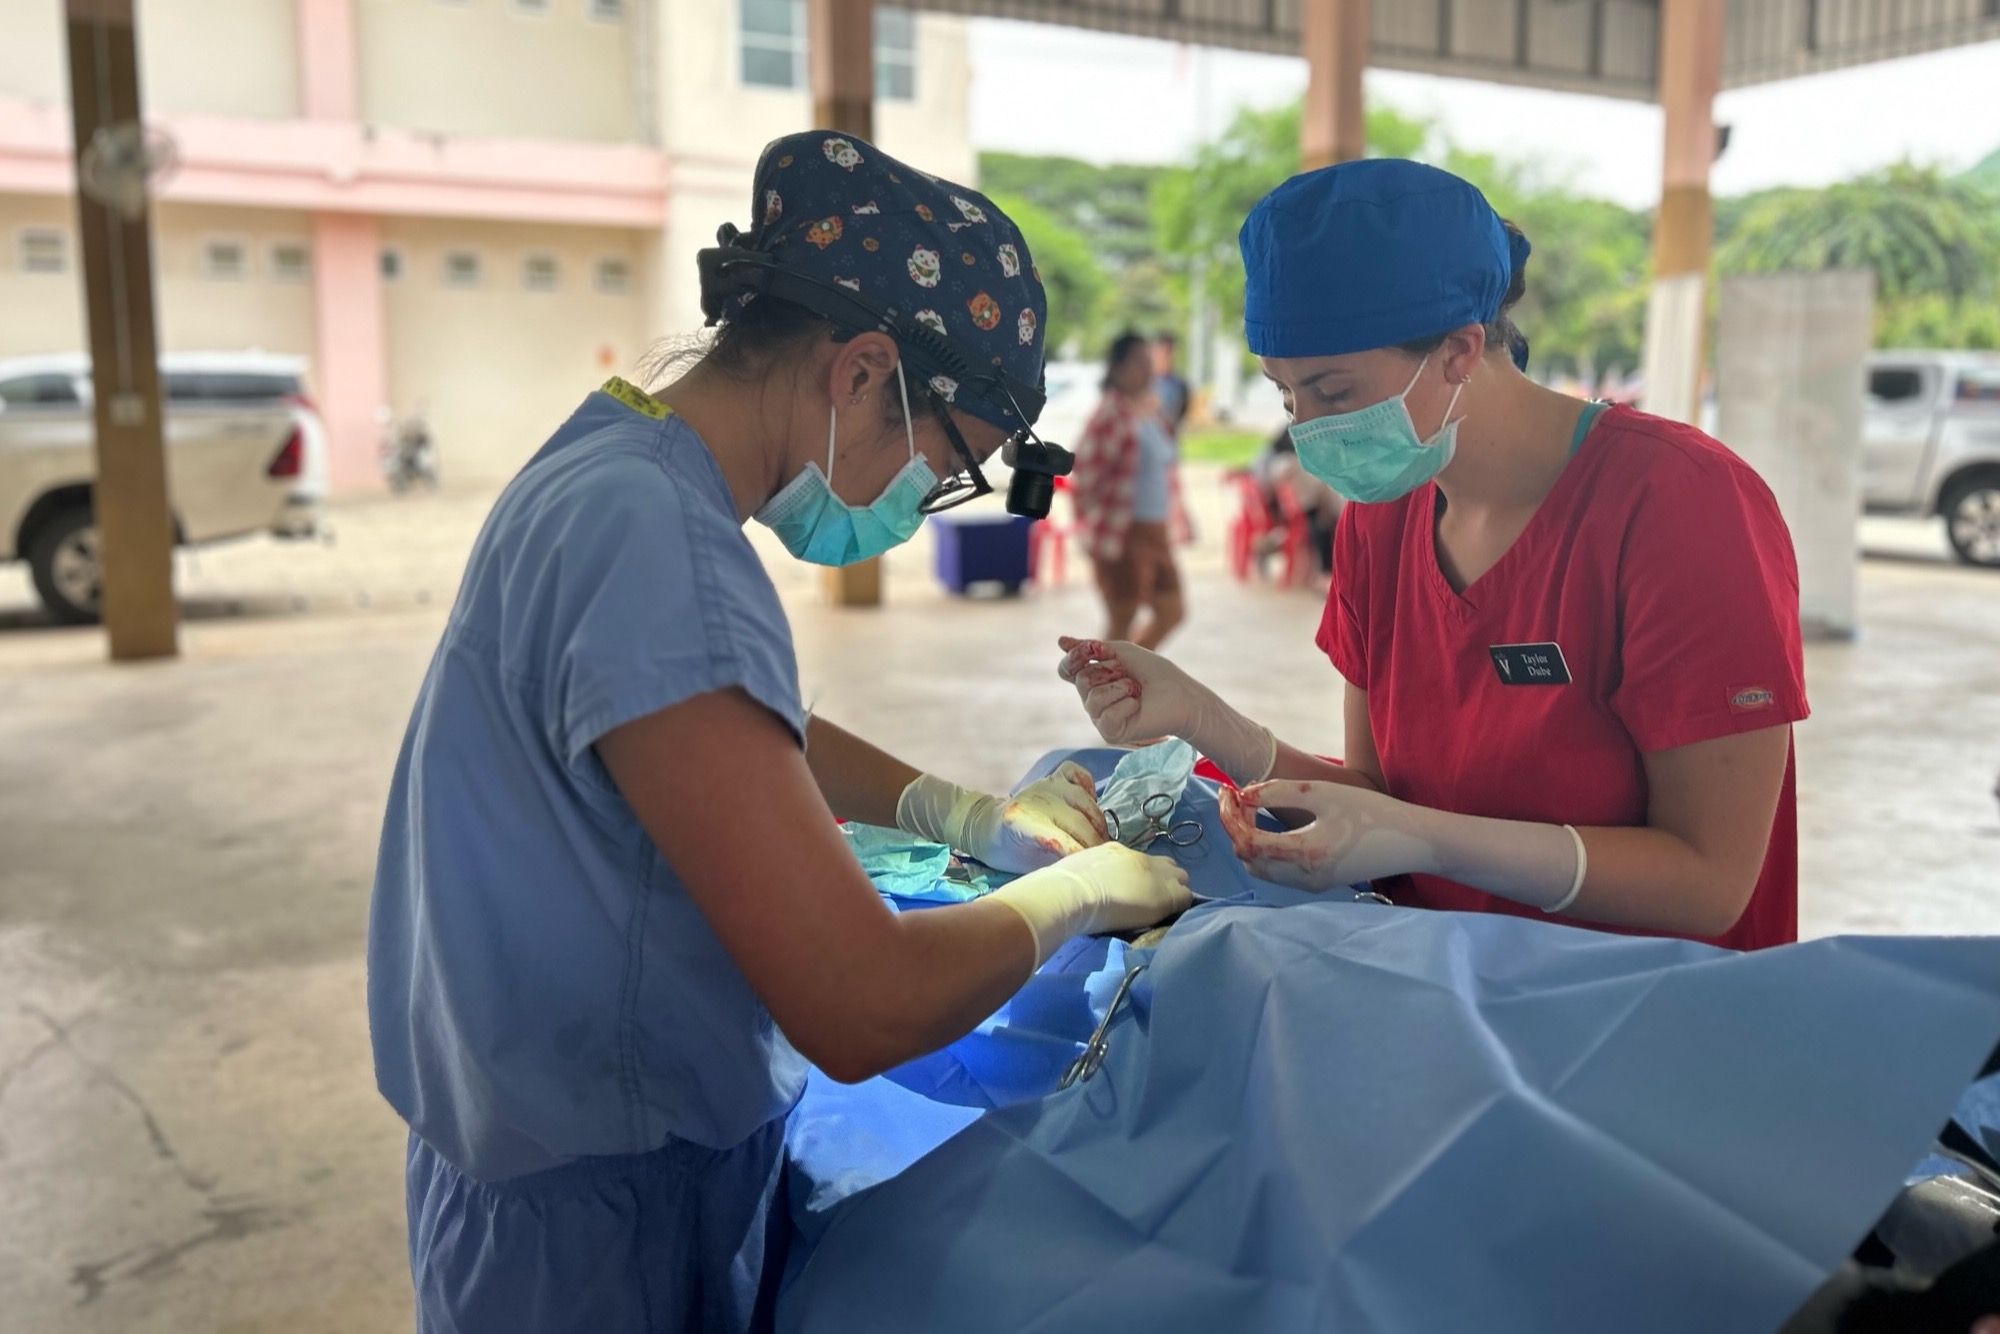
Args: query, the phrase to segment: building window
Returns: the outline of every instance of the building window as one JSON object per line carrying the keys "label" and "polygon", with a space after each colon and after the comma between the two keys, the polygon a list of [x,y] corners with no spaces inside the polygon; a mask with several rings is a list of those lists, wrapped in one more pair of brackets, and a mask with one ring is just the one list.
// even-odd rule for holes
{"label": "building window", "polygon": [[479,254],[469,250],[456,250],[447,252],[444,258],[444,282],[447,287],[466,289],[480,286],[483,276],[483,264]]}
{"label": "building window", "polygon": [[875,97],[886,100],[914,100],[916,96],[916,66],[915,17],[909,9],[884,6],[876,8],[874,33]]}
{"label": "building window", "polygon": [[303,283],[311,280],[311,252],[309,246],[302,242],[274,242],[269,253],[269,272],[274,281],[290,283]]}
{"label": "building window", "polygon": [[202,276],[211,280],[238,281],[248,277],[247,245],[237,240],[211,239],[203,243],[200,265]]}
{"label": "building window", "polygon": [[517,13],[539,16],[548,14],[548,0],[512,0],[512,6]]}
{"label": "building window", "polygon": [[18,233],[18,261],[21,272],[43,274],[62,274],[68,268],[66,235],[62,230],[54,228],[27,228]]}
{"label": "building window", "polygon": [[598,292],[608,294],[624,294],[629,291],[631,275],[629,262],[622,258],[609,257],[598,260],[595,269],[595,287]]}
{"label": "building window", "polygon": [[529,255],[524,258],[522,273],[523,286],[529,291],[555,291],[559,285],[559,266],[555,256],[543,253]]}
{"label": "building window", "polygon": [[379,253],[379,269],[381,280],[386,283],[397,283],[403,278],[405,270],[405,259],[402,250],[396,247],[384,247]]}
{"label": "building window", "polygon": [[807,84],[806,61],[806,18],[804,0],[739,0],[742,82],[747,85],[776,88],[804,88]]}
{"label": "building window", "polygon": [[591,0],[590,13],[592,18],[599,21],[613,23],[622,22],[624,15],[624,0]]}

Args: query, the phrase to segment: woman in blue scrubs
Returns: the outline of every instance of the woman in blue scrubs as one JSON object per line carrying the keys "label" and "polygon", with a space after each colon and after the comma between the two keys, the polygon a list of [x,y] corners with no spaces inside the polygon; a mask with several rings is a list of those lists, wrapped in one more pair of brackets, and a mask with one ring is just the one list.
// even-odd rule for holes
{"label": "woman in blue scrubs", "polygon": [[[704,307],[721,329],[705,356],[655,395],[615,380],[587,398],[501,495],[481,534],[410,723],[385,820],[370,922],[369,1005],[378,1087],[409,1124],[407,1177],[411,1262],[421,1331],[737,1331],[762,1327],[782,1257],[782,1126],[811,1065],[854,1082],[953,1041],[999,1005],[1070,934],[1146,926],[1187,906],[1184,874],[1107,840],[1088,777],[1072,766],[1010,799],[969,791],[916,770],[803,710],[786,616],[741,526],[756,516],[799,558],[829,566],[867,558],[911,537],[923,517],[985,487],[977,466],[1039,411],[1045,299],[1020,232],[981,195],[906,167],[861,141],[813,132],[773,142],[755,173],[756,227],[701,255]],[[1025,876],[978,902],[899,916],[886,909],[844,843],[835,816],[908,830]]]}

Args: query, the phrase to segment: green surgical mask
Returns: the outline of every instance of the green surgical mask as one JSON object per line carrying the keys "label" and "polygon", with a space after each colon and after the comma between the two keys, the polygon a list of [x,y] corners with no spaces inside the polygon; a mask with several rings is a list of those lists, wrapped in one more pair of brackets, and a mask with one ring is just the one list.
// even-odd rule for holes
{"label": "green surgical mask", "polygon": [[1361,410],[1312,419],[1288,428],[1302,468],[1344,496],[1357,502],[1376,503],[1398,499],[1436,477],[1453,458],[1459,421],[1450,417],[1464,385],[1457,385],[1438,431],[1426,440],[1419,437],[1407,407],[1407,396],[1428,363],[1427,356],[1403,392]]}

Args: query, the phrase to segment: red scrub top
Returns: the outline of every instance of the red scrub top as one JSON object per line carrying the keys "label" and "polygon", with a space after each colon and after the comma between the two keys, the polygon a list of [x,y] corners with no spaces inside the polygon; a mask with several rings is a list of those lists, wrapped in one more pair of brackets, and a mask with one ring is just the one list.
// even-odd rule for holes
{"label": "red scrub top", "polygon": [[[1393,503],[1346,505],[1336,534],[1334,583],[1317,641],[1343,677],[1366,692],[1373,739],[1390,795],[1422,806],[1473,815],[1585,826],[1644,826],[1649,805],[1642,755],[1806,718],[1794,548],[1772,493],[1751,468],[1724,446],[1694,428],[1622,407],[1603,412],[1515,545],[1463,594],[1452,589],[1433,546],[1439,492],[1433,483]],[[1764,868],[1743,916],[1713,944],[1749,950],[1794,941],[1797,933],[1797,826],[1793,759],[1789,754]],[[1398,903],[1539,917],[1541,911],[1434,876],[1411,876],[1390,890]]]}

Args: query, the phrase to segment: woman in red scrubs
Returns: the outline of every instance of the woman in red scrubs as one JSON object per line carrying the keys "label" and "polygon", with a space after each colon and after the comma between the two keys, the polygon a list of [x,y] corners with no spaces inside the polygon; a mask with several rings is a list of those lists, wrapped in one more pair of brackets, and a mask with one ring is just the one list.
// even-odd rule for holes
{"label": "woman in red scrubs", "polygon": [[[1235,849],[1259,876],[1319,890],[1373,880],[1399,904],[1541,916],[1756,949],[1796,939],[1797,833],[1791,724],[1806,717],[1794,550],[1770,490],[1740,458],[1697,429],[1628,409],[1587,404],[1538,386],[1520,372],[1526,344],[1504,313],[1522,296],[1528,245],[1467,181],[1419,164],[1378,158],[1297,176],[1259,203],[1242,230],[1248,340],[1291,411],[1301,465],[1349,498],[1335,542],[1335,580],[1317,640],[1345,681],[1346,764],[1333,764],[1285,744],[1163,658],[1124,643],[1065,639],[1063,667],[1103,736],[1115,744],[1174,734],[1190,740],[1243,789],[1224,806]],[[1287,833],[1257,829],[1255,807],[1289,816]]]}

